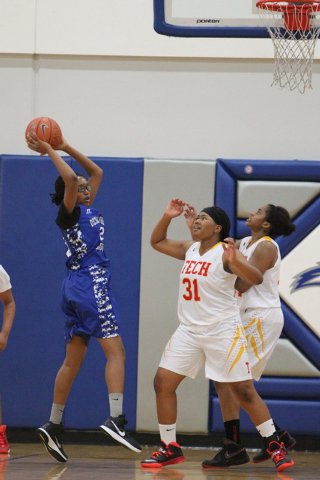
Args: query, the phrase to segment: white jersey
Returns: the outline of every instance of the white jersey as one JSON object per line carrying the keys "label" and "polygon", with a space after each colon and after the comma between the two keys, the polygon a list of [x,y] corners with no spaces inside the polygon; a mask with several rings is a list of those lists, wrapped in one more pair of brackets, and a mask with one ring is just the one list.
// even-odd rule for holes
{"label": "white jersey", "polygon": [[251,244],[252,237],[247,237],[242,239],[239,250],[249,260],[257,247],[261,242],[266,241],[272,242],[277,247],[278,256],[275,265],[264,273],[262,285],[254,285],[246,292],[242,294],[236,292],[237,301],[241,312],[249,308],[276,308],[281,306],[278,289],[280,276],[281,255],[277,243],[269,237],[266,236]]}
{"label": "white jersey", "polygon": [[0,264],[0,293],[2,293],[12,288],[10,281],[10,277],[9,276],[3,267]]}
{"label": "white jersey", "polygon": [[234,297],[234,284],[236,276],[225,271],[223,266],[222,257],[224,251],[221,241],[203,255],[199,254],[200,243],[198,242],[192,245],[186,253],[185,262],[180,275],[180,285],[178,301],[178,315],[180,323],[186,326],[197,325],[208,326],[237,315],[239,310]]}

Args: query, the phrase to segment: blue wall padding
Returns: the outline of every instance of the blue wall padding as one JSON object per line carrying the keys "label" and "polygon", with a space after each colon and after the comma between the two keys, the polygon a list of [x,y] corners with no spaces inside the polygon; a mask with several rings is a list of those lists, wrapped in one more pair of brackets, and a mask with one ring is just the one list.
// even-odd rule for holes
{"label": "blue wall padding", "polygon": [[[63,322],[59,306],[61,283],[67,272],[65,265],[65,246],[55,222],[57,207],[52,204],[48,193],[52,192],[57,172],[51,161],[46,157],[2,155],[1,160],[0,261],[10,275],[17,307],[14,325],[7,348],[1,355],[1,389],[4,423],[12,427],[36,427],[46,422],[50,414],[55,376],[64,359],[65,347],[63,336]],[[94,206],[102,212],[105,220],[105,251],[111,262],[112,288],[118,304],[121,319],[122,337],[127,352],[124,410],[129,421],[128,428],[135,430],[136,412],[137,367],[139,306],[143,171],[143,159],[127,159],[95,158],[96,162],[105,172]],[[104,377],[105,358],[98,341],[92,338],[83,367],[74,384],[66,406],[64,420],[65,428],[96,429],[109,415],[108,397]],[[78,171],[82,171],[72,159],[70,164]]]}
{"label": "blue wall padding", "polygon": [[[280,236],[275,239],[279,246],[282,258],[283,258],[310,233],[319,225],[320,197],[315,197],[305,209],[301,212],[292,220],[296,227],[296,231],[288,237]],[[251,235],[250,229],[245,224],[247,220],[237,219],[236,222],[236,238],[239,239]]]}
{"label": "blue wall padding", "polygon": [[281,301],[281,305],[284,315],[284,331],[291,340],[318,369],[320,370],[320,356],[319,339],[309,328],[288,306],[285,302]]}
{"label": "blue wall padding", "polygon": [[308,378],[298,377],[294,378],[290,377],[262,377],[259,382],[255,382],[255,387],[259,394],[264,398],[284,398],[293,400],[294,399],[301,399],[302,392],[304,400],[315,400],[320,401],[320,378]]}
{"label": "blue wall padding", "polygon": [[[280,427],[287,430],[292,434],[311,435],[319,435],[320,413],[320,401],[312,400],[299,400],[281,399],[281,402],[277,399],[266,399],[266,403],[269,409],[271,416]],[[224,429],[220,406],[217,397],[211,397],[210,405],[211,415],[209,429],[212,434],[223,433]],[[240,417],[241,432],[246,433],[257,433],[257,449],[260,446],[259,441],[260,436],[250,419],[247,413],[241,410]]]}
{"label": "blue wall padding", "polygon": [[[254,381],[255,387],[260,396],[264,398],[295,399],[301,399],[302,392],[304,400],[313,400],[315,399],[320,401],[320,378],[288,377],[262,376],[258,382]],[[210,396],[217,396],[217,394],[214,386],[214,382],[210,381]]]}
{"label": "blue wall padding", "polygon": [[238,219],[236,219],[235,234],[236,239],[241,239],[247,236],[251,236],[251,231],[246,225],[246,220]]}
{"label": "blue wall padding", "polygon": [[294,217],[293,222],[296,226],[296,231],[288,237],[284,237],[282,236],[277,239],[279,246],[282,258],[283,258],[297,245],[319,225],[320,199],[320,197],[316,197],[295,219]]}
{"label": "blue wall padding", "polygon": [[[235,217],[236,205],[236,182],[230,181],[230,173],[225,165],[221,162],[217,161],[216,168],[215,194],[214,199],[214,204],[225,210],[229,216],[231,220]],[[235,237],[235,229],[234,222],[231,221],[230,237]]]}
{"label": "blue wall padding", "polygon": [[[245,160],[232,159],[228,160],[222,159],[218,159],[216,164],[222,167],[236,180],[252,180],[293,181],[311,181],[315,182],[320,181],[320,173],[319,162],[300,160]],[[251,166],[253,170],[247,174],[246,167]]]}

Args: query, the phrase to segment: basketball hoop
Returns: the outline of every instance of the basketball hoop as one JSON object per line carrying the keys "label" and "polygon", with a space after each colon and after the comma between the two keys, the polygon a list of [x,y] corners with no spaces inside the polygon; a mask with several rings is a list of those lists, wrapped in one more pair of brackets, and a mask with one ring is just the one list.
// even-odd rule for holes
{"label": "basketball hoop", "polygon": [[320,14],[320,0],[288,1],[264,0],[258,0],[256,5],[261,19],[268,30],[273,42],[275,55],[275,71],[272,85],[278,85],[281,89],[285,87],[292,91],[296,88],[303,94],[307,87],[312,89],[312,66],[314,55],[315,46],[320,33],[320,22],[316,20],[316,16]]}

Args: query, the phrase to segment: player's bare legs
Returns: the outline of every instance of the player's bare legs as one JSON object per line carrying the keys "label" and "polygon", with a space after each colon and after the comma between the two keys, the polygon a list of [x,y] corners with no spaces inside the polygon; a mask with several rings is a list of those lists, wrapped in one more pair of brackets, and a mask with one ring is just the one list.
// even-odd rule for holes
{"label": "player's bare legs", "polygon": [[235,397],[231,388],[230,384],[217,382],[215,380],[214,384],[217,394],[218,394],[223,420],[225,422],[235,419],[239,419],[240,409],[240,405]]}
{"label": "player's bare legs", "polygon": [[176,423],[177,415],[177,401],[176,390],[181,382],[186,377],[176,373],[159,367],[154,379],[154,387],[156,395],[156,400],[158,420],[159,424],[170,425]]}
{"label": "player's bare legs", "polygon": [[234,382],[229,384],[230,388],[238,401],[240,405],[248,414],[254,425],[257,426],[271,419],[271,416],[267,406],[261,398],[256,391],[252,380],[245,381],[239,382]]}
{"label": "player's bare legs", "polygon": [[54,404],[65,405],[73,382],[83,363],[87,350],[87,346],[84,340],[78,336],[72,336],[71,341],[66,346],[66,357],[56,377],[54,389]]}
{"label": "player's bare legs", "polygon": [[125,350],[120,336],[113,337],[104,339],[98,339],[107,359],[105,370],[105,378],[109,393],[119,393],[123,394],[124,387],[125,371]]}
{"label": "player's bare legs", "polygon": [[166,369],[159,367],[154,378],[154,387],[156,395],[157,414],[158,418],[161,441],[161,447],[158,452],[154,452],[152,456],[140,462],[142,467],[159,467],[176,464],[183,462],[185,458],[180,447],[176,441],[177,398],[176,394],[176,390],[185,376],[176,373]]}

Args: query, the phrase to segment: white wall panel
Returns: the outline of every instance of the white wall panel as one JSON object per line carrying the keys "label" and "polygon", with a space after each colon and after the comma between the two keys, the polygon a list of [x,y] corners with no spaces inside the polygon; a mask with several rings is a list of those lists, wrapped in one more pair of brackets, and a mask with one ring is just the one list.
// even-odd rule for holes
{"label": "white wall panel", "polygon": [[[180,161],[167,161],[145,160],[144,172],[142,246],[139,338],[137,418],[137,431],[158,431],[153,379],[165,346],[170,337],[178,326],[177,307],[179,276],[183,262],[154,251],[150,245],[150,238],[153,228],[161,217],[169,200],[174,197],[179,197],[191,204],[198,210],[213,204],[215,171],[215,162]],[[178,389],[178,415],[177,428],[178,432],[207,432],[208,424],[208,403],[209,381],[204,378],[204,369],[202,369],[195,380],[185,379]],[[190,239],[190,234],[182,216],[172,221],[168,233],[169,238]]]}
{"label": "white wall panel", "polygon": [[0,153],[5,154],[16,153],[27,154],[31,152],[27,149],[24,135],[26,127],[29,122],[34,116],[35,111],[36,87],[35,83],[36,79],[34,74],[32,57],[28,56],[12,56],[0,55],[0,119],[1,123],[0,140]]}
{"label": "white wall panel", "polygon": [[0,0],[0,53],[16,53],[31,54],[35,52],[36,13],[36,6],[37,0]]}
{"label": "white wall panel", "polygon": [[[11,125],[15,126],[15,131],[23,132],[33,116],[51,116],[60,122],[66,136],[71,142],[90,155],[131,156],[162,158],[196,158],[200,159],[231,158],[302,159],[319,160],[319,150],[317,142],[318,106],[320,99],[320,65],[315,65],[318,73],[314,75],[314,90],[303,95],[271,88],[272,66],[269,62],[250,62],[228,61],[144,59],[58,56],[40,56],[30,57],[1,55],[0,60],[0,80],[1,94],[9,108],[0,110],[1,130],[1,153],[26,153],[24,136],[15,134],[13,143]],[[29,108],[26,104],[34,106],[32,117]],[[24,82],[26,76],[33,82]]]}
{"label": "white wall panel", "polygon": [[0,30],[0,53],[23,53],[81,55],[110,55],[171,57],[234,58],[273,58],[273,48],[271,40],[267,39],[173,38],[156,34],[153,29],[153,4],[152,0],[79,0],[0,0],[1,25]]}
{"label": "white wall panel", "polygon": [[282,338],[280,338],[277,343],[274,351],[271,356],[263,373],[266,376],[301,377],[320,377],[320,371],[294,346],[290,340]]}
{"label": "white wall panel", "polygon": [[315,182],[311,182],[259,181],[237,181],[237,218],[247,218],[251,212],[266,204],[281,205],[287,209],[291,217],[295,216],[302,209],[314,198],[320,194],[320,184]]}

